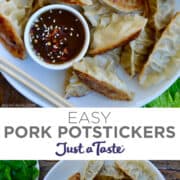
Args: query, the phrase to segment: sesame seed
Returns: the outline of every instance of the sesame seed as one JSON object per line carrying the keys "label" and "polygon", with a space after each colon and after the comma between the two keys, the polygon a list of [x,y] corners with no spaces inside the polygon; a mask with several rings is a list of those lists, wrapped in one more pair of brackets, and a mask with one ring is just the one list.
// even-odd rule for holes
{"label": "sesame seed", "polygon": [[44,28],[47,29],[47,25],[45,24],[43,24]]}
{"label": "sesame seed", "polygon": [[73,36],[73,33],[72,32],[68,35]]}
{"label": "sesame seed", "polygon": [[74,31],[74,28],[71,27],[70,30],[73,31]]}
{"label": "sesame seed", "polygon": [[51,42],[50,41],[46,43],[47,46],[51,46]]}
{"label": "sesame seed", "polygon": [[55,49],[57,49],[59,48],[55,45],[53,45],[54,50]]}
{"label": "sesame seed", "polygon": [[63,11],[59,10],[59,14],[62,14],[62,12]]}
{"label": "sesame seed", "polygon": [[54,19],[53,22],[54,23],[57,21]]}
{"label": "sesame seed", "polygon": [[37,38],[36,40],[35,38],[34,43],[37,44],[38,42]]}
{"label": "sesame seed", "polygon": [[77,34],[76,33],[76,37],[79,37],[81,35]]}

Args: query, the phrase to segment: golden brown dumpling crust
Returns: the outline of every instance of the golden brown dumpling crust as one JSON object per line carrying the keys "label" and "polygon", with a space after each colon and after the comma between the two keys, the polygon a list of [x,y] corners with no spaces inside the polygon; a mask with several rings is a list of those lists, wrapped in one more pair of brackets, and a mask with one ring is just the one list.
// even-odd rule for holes
{"label": "golden brown dumpling crust", "polygon": [[103,2],[104,2],[108,5],[112,7],[121,11],[128,12],[143,10],[144,5],[144,1],[142,0],[103,0]]}
{"label": "golden brown dumpling crust", "polygon": [[116,178],[111,176],[101,175],[97,175],[94,180],[133,180],[127,177],[122,178],[124,179],[120,178],[122,179],[119,178]]}
{"label": "golden brown dumpling crust", "polygon": [[1,14],[0,15],[0,40],[3,44],[9,51],[11,54],[18,58],[23,59],[25,55],[25,49],[24,44],[22,40],[15,30],[14,28],[6,17]]}
{"label": "golden brown dumpling crust", "polygon": [[105,96],[109,97],[110,99],[119,100],[131,100],[131,98],[127,93],[117,89],[109,84],[105,82],[101,81],[99,81],[93,77],[88,74],[87,74],[83,72],[83,73],[77,70],[74,70],[80,80],[84,83],[90,88],[104,95]]}
{"label": "golden brown dumpling crust", "polygon": [[83,6],[84,5],[91,5],[92,4],[91,0],[60,0],[66,3],[74,4]]}
{"label": "golden brown dumpling crust", "polygon": [[80,180],[80,173],[79,172],[75,174],[68,178],[68,180]]}

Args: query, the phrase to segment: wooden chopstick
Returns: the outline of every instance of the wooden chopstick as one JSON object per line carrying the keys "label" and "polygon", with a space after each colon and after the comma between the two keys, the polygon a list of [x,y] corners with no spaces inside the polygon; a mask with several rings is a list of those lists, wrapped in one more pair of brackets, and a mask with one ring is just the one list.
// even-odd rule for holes
{"label": "wooden chopstick", "polygon": [[0,57],[0,71],[2,71],[6,73],[16,80],[24,85],[37,94],[45,99],[49,102],[56,107],[72,107],[72,105],[66,100],[58,94],[47,87],[38,81],[33,78],[29,75],[14,65],[7,60],[7,59]]}

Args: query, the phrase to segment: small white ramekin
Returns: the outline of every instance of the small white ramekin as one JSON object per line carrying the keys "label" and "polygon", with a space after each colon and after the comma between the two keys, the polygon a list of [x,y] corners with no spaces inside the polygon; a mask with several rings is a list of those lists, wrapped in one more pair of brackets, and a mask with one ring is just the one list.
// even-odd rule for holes
{"label": "small white ramekin", "polygon": [[[31,58],[36,62],[42,66],[49,69],[57,70],[61,70],[66,69],[72,66],[73,64],[74,63],[79,61],[83,58],[87,51],[89,46],[90,40],[90,32],[89,27],[85,19],[80,13],[79,11],[67,5],[59,4],[55,4],[53,5],[49,5],[42,8],[35,12],[30,18],[25,28],[24,35],[24,40],[26,49]],[[82,49],[78,55],[74,58],[67,62],[62,64],[53,64],[47,63],[37,56],[33,48],[32,44],[30,40],[30,31],[34,23],[38,18],[40,15],[50,10],[56,9],[65,10],[70,12],[76,16],[81,22],[84,28],[85,34],[85,40],[84,45]]]}

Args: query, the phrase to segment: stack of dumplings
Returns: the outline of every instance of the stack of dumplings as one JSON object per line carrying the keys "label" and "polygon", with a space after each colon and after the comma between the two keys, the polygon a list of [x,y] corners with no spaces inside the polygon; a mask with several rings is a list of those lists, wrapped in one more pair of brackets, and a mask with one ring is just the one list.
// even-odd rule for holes
{"label": "stack of dumplings", "polygon": [[180,13],[175,14],[175,0],[86,0],[0,0],[0,41],[15,58],[24,59],[26,54],[23,39],[24,28],[26,23],[33,12],[48,4],[61,3],[65,3],[78,6],[78,7],[87,20],[89,24],[91,35],[91,40],[88,52],[80,62],[75,63],[69,71],[65,81],[65,98],[84,96],[95,91],[111,99],[118,100],[124,100],[128,101],[132,100],[135,95],[118,72],[123,70],[132,78],[137,78],[139,83],[143,88],[150,87],[170,78],[175,74],[179,74],[180,68]]}
{"label": "stack of dumplings", "polygon": [[177,13],[163,33],[158,41],[155,45],[152,52],[149,57],[140,75],[139,81],[142,86],[148,87],[155,84],[160,82],[178,73],[180,69],[180,13]]}
{"label": "stack of dumplings", "polygon": [[78,172],[67,179],[70,180],[158,180],[163,179],[156,173],[158,172],[153,171],[151,165],[145,161],[106,161],[92,160],[85,162],[85,163],[84,167],[81,172]]}
{"label": "stack of dumplings", "polygon": [[[74,96],[77,92],[73,87],[77,84],[79,89],[86,89],[86,91],[81,91],[81,96],[86,95],[93,90],[111,99],[118,100],[133,100],[134,94],[119,75],[117,71],[123,68],[131,78],[137,78],[141,87],[150,87],[167,79],[172,77],[174,73],[178,73],[180,68],[179,60],[180,58],[179,35],[180,27],[177,14],[174,18],[175,0],[123,0],[114,1],[112,0],[93,0],[91,5],[82,6],[84,15],[87,19],[89,23],[91,32],[91,41],[88,53],[81,61],[73,65],[73,76],[76,75],[76,83],[71,83],[72,78],[70,78],[69,83],[65,89],[66,97]],[[113,70],[97,64],[101,61],[111,61],[112,63]],[[85,84],[87,88],[83,88]],[[116,57],[112,56],[113,53]]]}

